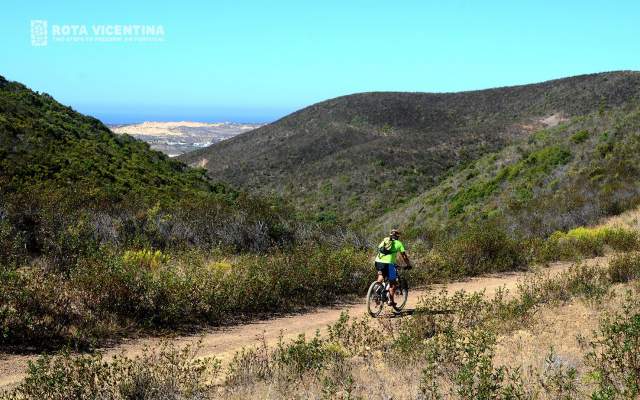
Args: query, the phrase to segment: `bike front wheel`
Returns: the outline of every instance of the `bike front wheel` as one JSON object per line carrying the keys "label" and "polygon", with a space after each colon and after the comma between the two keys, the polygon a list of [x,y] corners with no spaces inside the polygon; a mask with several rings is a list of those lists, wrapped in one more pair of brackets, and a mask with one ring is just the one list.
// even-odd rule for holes
{"label": "bike front wheel", "polygon": [[374,281],[370,286],[367,293],[367,297],[366,301],[367,305],[367,309],[370,315],[374,318],[381,314],[384,304],[384,300],[383,296],[384,286],[380,282]]}
{"label": "bike front wheel", "polygon": [[398,282],[398,286],[395,292],[394,296],[394,300],[396,304],[393,308],[396,311],[401,311],[405,306],[407,302],[409,289],[407,281],[401,277]]}

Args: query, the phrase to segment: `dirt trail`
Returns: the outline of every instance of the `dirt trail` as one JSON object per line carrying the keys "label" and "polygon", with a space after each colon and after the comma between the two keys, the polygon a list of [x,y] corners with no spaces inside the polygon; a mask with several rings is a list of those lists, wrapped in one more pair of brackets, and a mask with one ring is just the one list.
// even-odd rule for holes
{"label": "dirt trail", "polygon": [[[317,309],[306,313],[274,318],[226,328],[212,329],[197,335],[172,338],[171,341],[179,345],[195,343],[202,338],[200,356],[216,356],[224,362],[229,360],[238,349],[257,344],[257,339],[263,335],[268,343],[275,343],[281,333],[285,339],[294,338],[300,334],[313,335],[318,329],[324,334],[327,326],[338,319],[342,311],[347,310],[353,317],[366,314],[366,307],[363,301],[361,302]],[[490,294],[500,287],[514,289],[518,282],[528,273],[522,272],[487,275],[445,285],[447,290],[451,292],[463,289],[470,292],[485,290]],[[16,384],[24,378],[28,360],[35,360],[38,356],[25,356],[0,353],[0,389],[7,388]],[[104,353],[108,356],[123,353],[128,356],[134,356],[140,354],[146,346],[153,347],[161,342],[163,338],[146,338],[126,341],[113,348],[105,349]],[[426,290],[415,290],[410,292],[407,308],[415,307],[420,297],[425,294]],[[551,274],[555,274],[569,267],[571,263],[552,263],[546,270]],[[598,263],[605,261],[603,257],[586,260],[590,263]],[[444,285],[436,285],[428,290],[440,290]]]}

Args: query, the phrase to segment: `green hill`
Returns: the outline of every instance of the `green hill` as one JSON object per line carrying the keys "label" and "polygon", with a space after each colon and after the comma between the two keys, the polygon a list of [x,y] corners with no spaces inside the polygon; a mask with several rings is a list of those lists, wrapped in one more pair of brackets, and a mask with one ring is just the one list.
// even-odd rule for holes
{"label": "green hill", "polygon": [[[97,119],[83,115],[55,101],[51,96],[34,92],[19,83],[0,78],[0,244],[5,236],[16,241],[14,245],[31,256],[58,254],[62,259],[76,251],[65,247],[75,234],[78,246],[84,243],[128,245],[153,248],[227,245],[240,249],[265,249],[288,235],[283,225],[288,219],[283,208],[264,198],[257,198],[210,181],[202,169],[194,169],[159,152],[150,150],[147,144],[126,135],[115,135]],[[15,256],[17,252],[8,244],[4,250],[0,248],[0,263],[3,254]],[[55,259],[56,268],[64,268],[65,260]],[[232,229],[237,235],[229,236],[224,229]]]}
{"label": "green hill", "polygon": [[308,211],[319,220],[337,217],[356,224],[367,223],[434,188],[455,168],[460,168],[527,138],[539,130],[576,117],[588,115],[602,109],[616,109],[638,98],[640,94],[640,72],[613,72],[574,77],[527,85],[458,93],[361,93],[329,100],[310,106],[271,124],[207,148],[183,155],[181,159],[193,165],[206,167],[212,178],[230,182],[253,192],[285,194],[302,210]]}
{"label": "green hill", "polygon": [[96,198],[103,196],[115,201],[132,192],[154,197],[160,192],[170,195],[176,195],[188,191],[210,192],[222,189],[221,185],[215,189],[203,175],[201,171],[189,168],[182,163],[170,159],[162,153],[150,150],[148,145],[129,136],[116,136],[97,119],[79,114],[69,107],[61,105],[48,95],[34,92],[17,82],[10,82],[0,76],[0,178],[3,193],[23,191],[28,187],[68,187]]}
{"label": "green hill", "polygon": [[462,228],[471,222],[497,218],[512,234],[520,236],[546,236],[557,230],[565,230],[594,223],[604,216],[616,214],[640,204],[640,103],[634,100],[622,107],[603,107],[600,111],[573,118],[552,128],[540,130],[494,153],[487,154],[476,161],[451,172],[442,182],[392,211],[378,218],[371,226],[374,231],[397,225],[406,226],[414,235],[429,234],[455,227]]}

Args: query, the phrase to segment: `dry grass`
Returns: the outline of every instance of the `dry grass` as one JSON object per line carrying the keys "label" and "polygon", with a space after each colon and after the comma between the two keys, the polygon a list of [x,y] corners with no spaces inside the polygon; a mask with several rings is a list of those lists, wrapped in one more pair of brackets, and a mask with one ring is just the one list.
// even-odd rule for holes
{"label": "dry grass", "polygon": [[558,355],[568,363],[577,367],[582,365],[582,351],[576,339],[576,335],[590,336],[592,330],[597,329],[598,319],[602,311],[591,306],[581,301],[573,301],[568,304],[541,310],[533,326],[520,329],[507,335],[499,337],[497,351],[495,359],[499,364],[520,365],[526,368],[538,366],[542,364],[550,348],[554,348]]}
{"label": "dry grass", "polygon": [[640,231],[640,207],[628,210],[618,215],[606,218],[601,221],[595,228],[603,227],[624,228],[633,230]]}
{"label": "dry grass", "polygon": [[[352,378],[348,392],[343,386],[333,393],[329,393],[321,375],[310,373],[297,382],[269,382],[259,381],[232,388],[219,387],[212,396],[217,399],[278,399],[287,398],[296,399],[351,398],[374,399],[413,399],[420,398],[421,369],[425,366],[415,362],[404,365],[399,362],[384,361],[382,352],[377,352],[372,359],[355,357],[345,361],[344,369],[350,372],[347,376],[339,376],[338,380]],[[535,324],[499,338],[494,363],[498,365],[521,366],[526,384],[532,387],[537,384],[538,374],[542,374],[545,368],[545,360],[551,347],[555,348],[557,361],[577,368],[579,373],[583,371],[582,357],[583,353],[578,343],[577,334],[589,337],[593,329],[597,328],[599,319],[606,310],[617,310],[618,302],[606,308],[592,309],[580,301],[573,301],[566,305],[551,307],[540,312]],[[543,399],[554,397],[546,397],[541,393]]]}
{"label": "dry grass", "polygon": [[[562,373],[565,380],[577,384],[569,398],[587,398],[595,386],[585,377],[589,371],[584,362],[585,349],[580,340],[587,341],[591,340],[603,317],[622,312],[625,294],[629,290],[637,292],[640,286],[635,282],[614,285],[604,297],[593,299],[575,297],[563,302],[553,302],[536,307],[531,318],[514,330],[498,335],[493,364],[497,368],[504,365],[508,371],[517,371],[526,398],[547,399],[559,398],[558,389],[553,386],[557,376]],[[328,390],[327,374],[332,374],[331,369],[317,374],[306,374],[298,381],[291,382],[263,381],[249,382],[240,386],[220,388],[215,394],[215,398],[247,398],[278,399],[285,398],[308,399],[335,398],[408,399],[425,398],[421,391],[421,379],[424,362],[419,360],[406,361],[393,355],[389,348],[384,346],[368,353],[368,357],[357,356],[344,359],[340,366],[341,374],[332,390]],[[384,340],[396,339],[401,322],[392,320],[377,321],[369,323],[386,335]],[[567,370],[576,369],[575,379],[566,378]],[[444,380],[439,383],[444,386],[451,383]]]}

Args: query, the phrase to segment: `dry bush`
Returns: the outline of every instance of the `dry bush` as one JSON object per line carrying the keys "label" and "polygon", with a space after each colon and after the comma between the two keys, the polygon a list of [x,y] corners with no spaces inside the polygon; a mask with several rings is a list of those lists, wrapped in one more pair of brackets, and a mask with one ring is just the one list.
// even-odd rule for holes
{"label": "dry bush", "polygon": [[615,256],[609,263],[608,270],[609,278],[614,282],[626,282],[640,278],[640,252],[631,252],[629,253],[623,253]]}
{"label": "dry bush", "polygon": [[187,346],[181,349],[165,343],[157,349],[145,349],[142,355],[132,358],[117,356],[110,360],[105,360],[100,354],[86,355],[75,355],[65,352],[52,356],[42,356],[35,362],[30,364],[27,379],[12,391],[1,396],[4,400],[47,400],[86,399],[123,400],[127,399],[172,400],[197,400],[209,398],[210,390],[210,381],[219,373],[220,367],[218,360],[207,358],[196,358],[197,348]]}

